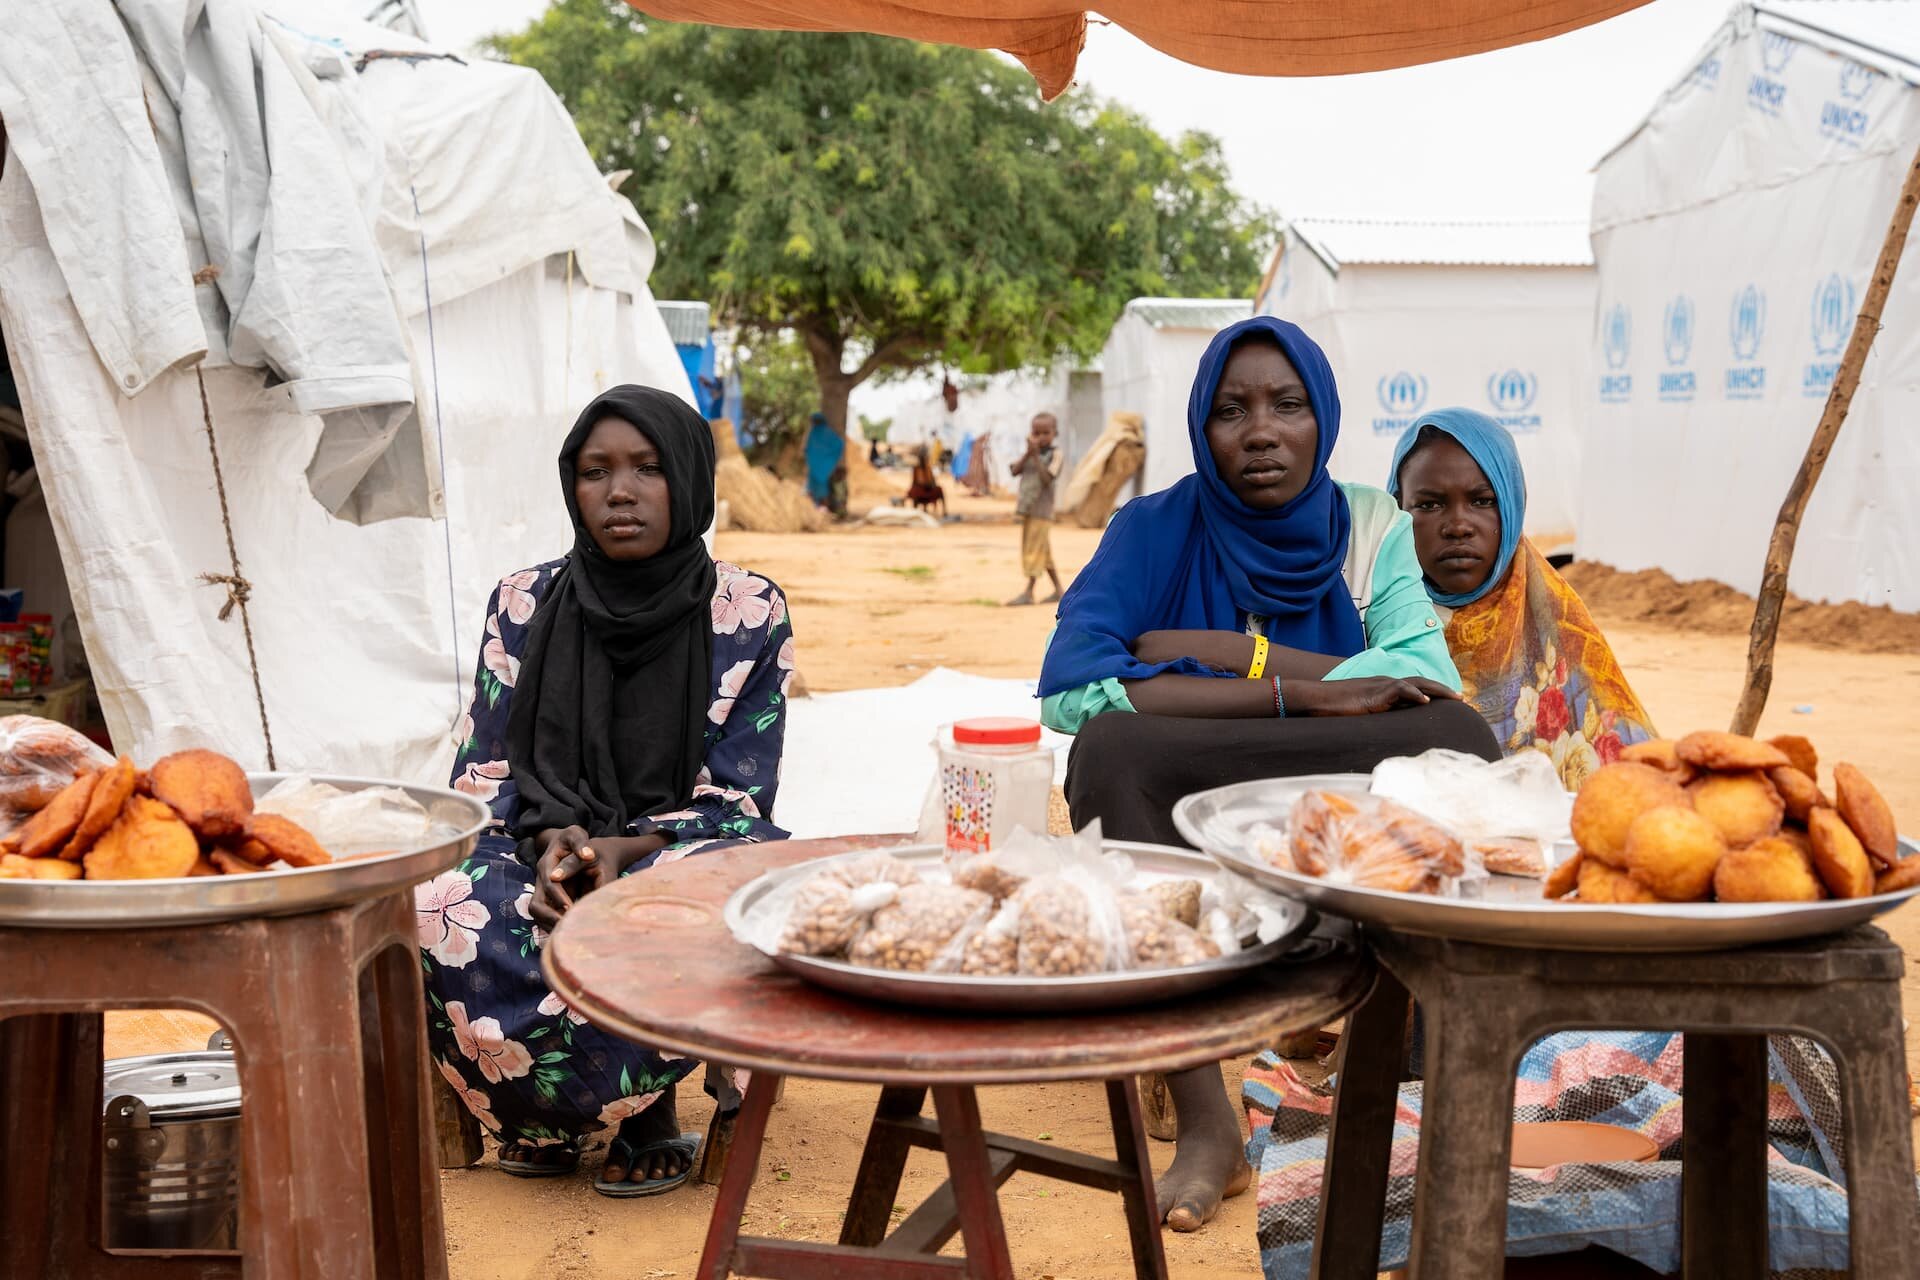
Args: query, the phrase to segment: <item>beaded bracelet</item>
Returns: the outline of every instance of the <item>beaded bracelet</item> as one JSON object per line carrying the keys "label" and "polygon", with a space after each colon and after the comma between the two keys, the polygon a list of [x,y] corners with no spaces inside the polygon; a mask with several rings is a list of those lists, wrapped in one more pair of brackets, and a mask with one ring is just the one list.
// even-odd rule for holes
{"label": "beaded bracelet", "polygon": [[1273,699],[1276,717],[1285,718],[1286,712],[1281,687],[1281,679],[1276,675],[1271,681],[1273,692]]}

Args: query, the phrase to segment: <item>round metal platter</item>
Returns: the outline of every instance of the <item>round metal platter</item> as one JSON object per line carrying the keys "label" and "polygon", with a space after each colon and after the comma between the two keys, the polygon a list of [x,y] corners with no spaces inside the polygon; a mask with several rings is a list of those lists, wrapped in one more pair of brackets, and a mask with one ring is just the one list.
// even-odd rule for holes
{"label": "round metal platter", "polygon": [[[41,928],[160,927],[312,912],[404,889],[448,870],[469,854],[492,815],[476,798],[459,792],[379,779],[315,776],[313,780],[346,790],[394,786],[425,806],[435,825],[427,842],[391,853],[346,859],[315,867],[282,869],[253,874],[141,880],[0,880],[0,926]],[[254,796],[261,796],[292,774],[249,773]]]}
{"label": "round metal platter", "polygon": [[[1296,948],[1317,923],[1314,914],[1296,901],[1279,938],[1201,964],[1178,968],[1045,978],[1026,976],[995,977],[884,970],[829,959],[791,955],[769,955],[774,964],[816,984],[849,995],[918,1007],[985,1013],[1048,1013],[1143,1005],[1219,986],[1245,971],[1279,959]],[[1139,879],[1208,879],[1218,870],[1215,861],[1204,854],[1155,845],[1108,841],[1104,849],[1131,856]],[[829,862],[872,855],[868,851],[800,864],[761,876],[738,890],[725,905],[724,921],[738,938],[756,904],[778,888],[814,873]],[[882,850],[912,864],[944,868],[944,851],[935,845]]]}
{"label": "round metal platter", "polygon": [[[1920,888],[1855,899],[1830,899],[1817,902],[1590,905],[1544,899],[1540,880],[1498,875],[1487,878],[1478,898],[1436,896],[1354,887],[1271,866],[1258,852],[1259,827],[1285,831],[1292,805],[1303,791],[1322,789],[1366,795],[1370,779],[1365,774],[1337,774],[1262,780],[1232,785],[1184,797],[1172,814],[1181,833],[1225,868],[1275,892],[1296,898],[1317,910],[1376,926],[1482,943],[1564,950],[1676,952],[1719,949],[1840,933],[1901,905]],[[1901,839],[1902,856],[1920,856],[1912,840]],[[1571,845],[1555,849],[1556,856],[1571,856]]]}

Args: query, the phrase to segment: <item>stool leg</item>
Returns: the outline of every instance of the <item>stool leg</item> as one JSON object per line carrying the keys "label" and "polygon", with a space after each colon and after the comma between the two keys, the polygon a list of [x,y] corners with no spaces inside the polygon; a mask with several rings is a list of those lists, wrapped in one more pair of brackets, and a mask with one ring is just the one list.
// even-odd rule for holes
{"label": "stool leg", "polygon": [[765,1130],[782,1078],[756,1070],[750,1081],[742,1105],[725,1174],[718,1190],[696,1276],[697,1280],[723,1280],[730,1274],[733,1254],[742,1218],[756,1173]]}
{"label": "stool leg", "polygon": [[1329,1128],[1311,1274],[1314,1280],[1373,1280],[1379,1259],[1406,1021],[1411,1002],[1407,989],[1382,965],[1369,997],[1349,1015],[1341,1043],[1333,1113]]}
{"label": "stool leg", "polygon": [[1686,1033],[1683,1048],[1683,1152],[1681,1202],[1682,1274],[1692,1280],[1725,1277],[1729,1280],[1763,1280],[1768,1271],[1767,1160],[1766,1110],[1768,1092],[1765,1037],[1759,1035]]}
{"label": "stool leg", "polygon": [[[1501,1010],[1477,1006],[1470,1021],[1447,1009],[1445,999],[1424,1002],[1426,1080],[1419,1148],[1410,1269],[1415,1280],[1485,1280],[1502,1275],[1510,1162],[1515,1043],[1521,1039],[1520,1028]],[[1377,1252],[1366,1259],[1369,1266],[1377,1261]]]}
{"label": "stool leg", "polygon": [[[0,1021],[0,1158],[0,1279],[37,1280],[49,1275],[80,1274],[94,1252],[101,1188],[96,1148],[99,1141],[100,1019],[98,1015],[38,1014]],[[92,1037],[86,1034],[88,1019],[94,1024]]]}
{"label": "stool leg", "polygon": [[1128,1225],[1136,1280],[1167,1280],[1167,1272],[1142,1105],[1132,1077],[1107,1080],[1106,1091],[1118,1162],[1133,1178],[1120,1187]]}
{"label": "stool leg", "polygon": [[1851,1246],[1852,1280],[1891,1280],[1912,1275],[1916,1259],[1920,1259],[1920,1206],[1916,1205],[1911,1128],[1898,997],[1890,993],[1878,1006],[1885,1013],[1870,1020],[1873,1025],[1850,1027],[1853,1042],[1838,1056],[1842,1079]]}
{"label": "stool leg", "polygon": [[964,1244],[969,1280],[1015,1280],[997,1200],[997,1188],[974,1089],[963,1086],[938,1086],[932,1091]]}
{"label": "stool leg", "polygon": [[1175,1141],[1178,1135],[1177,1118],[1164,1073],[1154,1072],[1138,1077],[1137,1085],[1148,1134],[1158,1141]]}
{"label": "stool leg", "polygon": [[882,1089],[853,1187],[840,1238],[840,1244],[870,1247],[879,1245],[886,1238],[911,1145],[886,1122],[910,1120],[921,1114],[927,1094],[926,1087],[889,1086]]}
{"label": "stool leg", "polygon": [[372,958],[362,982],[362,1021],[377,1257],[394,1280],[446,1280],[447,1270],[423,996],[416,948],[410,943],[386,948]]}

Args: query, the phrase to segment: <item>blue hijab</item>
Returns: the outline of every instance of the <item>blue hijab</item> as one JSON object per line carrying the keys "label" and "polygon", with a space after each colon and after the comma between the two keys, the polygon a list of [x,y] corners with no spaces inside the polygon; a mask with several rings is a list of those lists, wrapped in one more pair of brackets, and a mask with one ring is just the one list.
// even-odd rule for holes
{"label": "blue hijab", "polygon": [[[1331,479],[1326,466],[1339,434],[1340,404],[1333,374],[1322,350],[1299,327],[1270,316],[1256,316],[1219,332],[1200,361],[1188,403],[1188,429],[1195,471],[1165,490],[1132,501],[1113,518],[1095,555],[1061,602],[1056,632],[1043,664],[1038,692],[1043,697],[1110,678],[1137,680],[1168,672],[1193,675],[1219,675],[1188,658],[1165,664],[1142,663],[1130,651],[1141,633],[1164,629],[1241,631],[1248,615],[1261,616],[1270,641],[1342,659],[1365,649],[1365,633],[1342,572],[1349,547],[1350,513],[1345,495]],[[1217,472],[1205,431],[1215,393],[1233,348],[1249,340],[1273,341],[1283,351],[1304,382],[1319,428],[1312,476],[1304,490],[1282,508],[1259,512],[1240,502]]]}
{"label": "blue hijab", "polygon": [[1435,410],[1422,415],[1403,434],[1395,447],[1386,489],[1397,501],[1401,494],[1402,465],[1415,449],[1423,430],[1430,428],[1457,441],[1476,462],[1494,490],[1501,523],[1501,533],[1495,567],[1481,586],[1469,593],[1447,593],[1437,590],[1429,579],[1425,582],[1432,600],[1454,609],[1477,601],[1505,580],[1523,535],[1527,497],[1524,474],[1514,440],[1508,432],[1489,417],[1471,409],[1455,407]]}
{"label": "blue hijab", "polygon": [[833,430],[824,414],[816,411],[811,416],[811,425],[805,448],[807,467],[807,487],[809,495],[816,503],[825,503],[829,499],[832,474],[840,465],[846,446],[845,435]]}

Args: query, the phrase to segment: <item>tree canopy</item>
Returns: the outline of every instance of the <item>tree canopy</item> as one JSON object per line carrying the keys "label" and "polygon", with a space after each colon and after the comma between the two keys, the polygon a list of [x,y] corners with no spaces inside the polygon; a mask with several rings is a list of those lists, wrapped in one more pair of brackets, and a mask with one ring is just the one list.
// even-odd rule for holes
{"label": "tree canopy", "polygon": [[1132,111],[1080,91],[1044,105],[1023,71],[990,53],[872,36],[751,31],[653,21],[618,0],[560,0],[525,31],[496,40],[498,52],[540,71],[563,99],[599,165],[634,171],[625,188],[650,224],[660,248],[656,293],[709,299],[719,322],[799,339],[809,356],[829,420],[844,428],[848,392],[882,370],[910,370],[936,361],[978,373],[1095,354],[1127,300],[1137,296],[1249,296],[1257,281],[1266,232],[1263,215],[1232,191],[1217,140],[1199,133],[1165,140]]}

